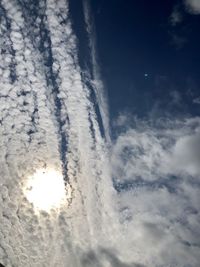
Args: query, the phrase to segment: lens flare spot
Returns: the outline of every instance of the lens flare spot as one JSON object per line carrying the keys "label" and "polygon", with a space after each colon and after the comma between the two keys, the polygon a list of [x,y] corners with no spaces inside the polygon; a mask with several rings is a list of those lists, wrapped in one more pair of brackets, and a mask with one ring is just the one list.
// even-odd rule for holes
{"label": "lens flare spot", "polygon": [[28,177],[27,186],[26,184],[25,190],[25,194],[29,202],[33,204],[35,208],[41,210],[49,212],[51,209],[58,208],[64,203],[66,195],[65,186],[62,174],[59,172],[55,170],[49,169],[40,169],[35,172],[32,176]]}

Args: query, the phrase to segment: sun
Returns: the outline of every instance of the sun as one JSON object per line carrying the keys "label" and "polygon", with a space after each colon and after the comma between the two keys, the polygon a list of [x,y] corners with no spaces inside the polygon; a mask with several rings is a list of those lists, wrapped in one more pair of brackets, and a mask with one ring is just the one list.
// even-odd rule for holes
{"label": "sun", "polygon": [[33,175],[28,177],[26,186],[25,187],[25,193],[26,197],[30,203],[32,203],[36,209],[41,210],[48,212],[52,209],[59,208],[65,200],[66,194],[65,186],[62,174],[59,172],[55,170],[51,169],[38,169]]}

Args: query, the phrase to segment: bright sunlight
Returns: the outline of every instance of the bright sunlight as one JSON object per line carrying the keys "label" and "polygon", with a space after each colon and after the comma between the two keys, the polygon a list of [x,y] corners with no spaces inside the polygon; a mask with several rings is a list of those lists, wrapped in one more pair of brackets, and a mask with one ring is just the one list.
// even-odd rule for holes
{"label": "bright sunlight", "polygon": [[47,211],[47,212],[54,208],[59,208],[59,207],[63,202],[65,198],[65,187],[63,177],[61,173],[52,169],[41,169],[36,171],[34,175],[29,177],[27,183],[25,190],[25,194],[28,200],[33,204],[35,208],[40,210]]}

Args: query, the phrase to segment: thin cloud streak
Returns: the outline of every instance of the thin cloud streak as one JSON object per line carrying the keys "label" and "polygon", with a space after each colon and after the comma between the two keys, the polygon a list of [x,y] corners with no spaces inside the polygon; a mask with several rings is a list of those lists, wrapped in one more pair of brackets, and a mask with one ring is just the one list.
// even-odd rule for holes
{"label": "thin cloud streak", "polygon": [[83,1],[83,6],[85,22],[87,33],[88,33],[89,45],[91,52],[92,74],[92,85],[95,91],[99,107],[100,107],[100,112],[103,120],[103,124],[106,134],[106,138],[109,143],[110,141],[109,118],[108,107],[107,98],[102,80],[101,73],[99,66],[99,63],[97,49],[97,36],[96,38],[94,19],[92,15],[90,4],[89,0],[85,0],[87,1]]}

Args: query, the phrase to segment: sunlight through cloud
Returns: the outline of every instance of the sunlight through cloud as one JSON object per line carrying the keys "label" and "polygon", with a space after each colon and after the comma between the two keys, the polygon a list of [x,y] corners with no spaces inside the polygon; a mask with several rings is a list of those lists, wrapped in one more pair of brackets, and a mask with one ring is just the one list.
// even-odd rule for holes
{"label": "sunlight through cloud", "polygon": [[59,208],[64,201],[65,197],[65,187],[63,177],[61,173],[55,170],[51,169],[40,169],[35,172],[32,176],[28,177],[27,186],[26,184],[25,190],[25,194],[30,203],[32,203],[36,209],[42,210],[47,212],[54,208]]}

